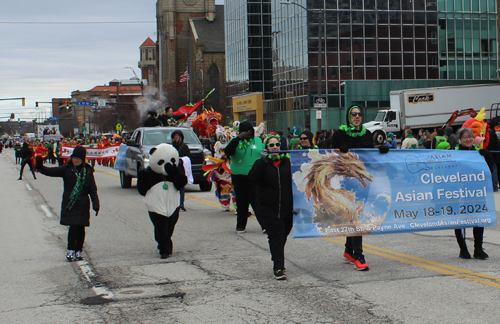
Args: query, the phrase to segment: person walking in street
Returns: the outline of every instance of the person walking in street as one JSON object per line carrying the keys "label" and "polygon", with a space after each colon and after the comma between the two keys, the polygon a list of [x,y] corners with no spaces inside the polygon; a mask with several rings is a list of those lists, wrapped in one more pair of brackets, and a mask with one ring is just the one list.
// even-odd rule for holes
{"label": "person walking in street", "polygon": [[[336,130],[332,136],[332,148],[337,149],[343,153],[347,153],[349,149],[360,148],[373,148],[373,137],[371,132],[362,125],[363,113],[361,107],[354,105],[348,109],[346,117],[347,125],[341,125],[338,130]],[[369,266],[364,257],[362,246],[362,236],[354,236],[346,238],[345,250],[343,256],[345,261],[354,265],[354,269],[361,271],[369,270]],[[378,148],[381,153],[386,153],[390,150],[387,146],[383,145]]]}
{"label": "person walking in street", "polygon": [[[479,152],[484,158],[490,170],[492,170],[494,163],[491,153],[485,149],[479,149],[474,143],[474,134],[471,128],[462,128],[457,131],[456,136],[459,143],[455,148],[455,150],[478,150]],[[480,260],[488,259],[489,255],[483,250],[483,243],[484,227],[473,227],[474,249],[473,257]],[[466,241],[466,228],[458,228],[454,230],[457,241],[460,248],[459,257],[463,259],[471,259],[471,256],[467,248]]]}
{"label": "person walking in street", "polygon": [[257,193],[256,204],[256,217],[265,229],[268,237],[269,246],[273,263],[273,270],[275,279],[279,280],[286,279],[285,270],[285,260],[284,251],[286,242],[293,225],[293,199],[292,188],[291,165],[288,154],[272,153],[280,150],[280,136],[268,135],[264,141],[265,149],[261,153],[261,159],[256,160],[248,175],[254,180],[256,184]]}
{"label": "person walking in street", "polygon": [[[172,145],[177,149],[179,153],[179,157],[187,157],[189,160],[189,165],[184,164],[184,168],[191,168],[191,162],[189,158],[189,152],[190,154],[189,148],[184,142],[184,135],[182,131],[180,130],[176,130],[171,134],[172,140]],[[180,210],[186,213],[186,209],[184,205],[185,199],[185,187],[183,187],[180,191]],[[186,159],[184,159],[184,162],[186,162]],[[190,172],[191,174],[191,170],[189,170]],[[186,175],[188,174],[187,172]]]}
{"label": "person walking in street", "polygon": [[74,148],[73,152],[68,163],[62,166],[48,168],[44,166],[41,158],[37,158],[37,170],[42,174],[52,177],[61,177],[63,180],[63,192],[60,217],[60,224],[69,226],[68,235],[68,241],[66,258],[68,261],[79,260],[83,260],[82,252],[85,238],[85,227],[90,226],[90,200],[92,203],[92,208],[97,216],[99,212],[100,206],[94,174],[94,170],[89,164],[85,163],[86,151],[84,147],[79,146]]}
{"label": "person walking in street", "polygon": [[255,209],[255,182],[247,175],[256,160],[260,159],[260,153],[264,147],[261,139],[255,135],[254,129],[250,122],[245,121],[240,123],[239,130],[239,135],[231,139],[225,149],[225,154],[231,158],[231,169],[232,173],[231,177],[236,197],[237,217],[236,232],[242,235],[245,231],[249,215],[248,209],[250,204]]}
{"label": "person walking in street", "polygon": [[15,158],[16,164],[20,164],[22,160],[21,154],[20,152],[22,147],[20,143],[16,141],[13,148],[14,148],[15,154]]}
{"label": "person walking in street", "polygon": [[36,177],[32,163],[31,158],[32,160],[33,152],[28,143],[29,142],[24,142],[22,147],[20,151],[20,155],[22,160],[21,163],[20,175],[18,179],[18,180],[22,180],[24,168],[27,163],[30,168],[30,172],[31,170],[34,179],[36,179]]}

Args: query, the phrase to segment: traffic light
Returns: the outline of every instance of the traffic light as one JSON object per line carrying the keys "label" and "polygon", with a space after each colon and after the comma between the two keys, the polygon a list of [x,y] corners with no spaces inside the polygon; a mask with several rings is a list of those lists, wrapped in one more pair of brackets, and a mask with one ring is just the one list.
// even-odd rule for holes
{"label": "traffic light", "polygon": [[26,101],[25,98],[22,98],[22,106],[25,106]]}
{"label": "traffic light", "polygon": [[15,118],[15,114],[13,113],[11,113],[11,115],[10,119],[14,120]]}
{"label": "traffic light", "polygon": [[35,102],[36,109],[40,108],[39,107],[39,103],[37,102]]}
{"label": "traffic light", "polygon": [[69,110],[70,108],[70,101],[66,101],[66,110]]}
{"label": "traffic light", "polygon": [[21,121],[19,117],[18,120],[19,124]]}

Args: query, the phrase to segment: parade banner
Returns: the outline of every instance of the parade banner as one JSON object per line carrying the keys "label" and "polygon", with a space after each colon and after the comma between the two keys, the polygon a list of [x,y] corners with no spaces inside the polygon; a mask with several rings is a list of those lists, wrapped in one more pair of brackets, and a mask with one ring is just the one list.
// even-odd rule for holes
{"label": "parade banner", "polygon": [[381,154],[377,149],[361,149],[351,150],[347,153],[341,153],[337,150],[315,150],[291,151],[294,215],[293,237],[351,236],[449,229],[471,227],[497,226],[491,174],[485,161],[478,151],[436,150],[392,150],[386,154]]}
{"label": "parade banner", "polygon": [[128,146],[126,144],[122,144],[118,153],[114,164],[113,169],[121,171],[126,171],[126,154]]}
{"label": "parade banner", "polygon": [[[120,149],[120,144],[104,148],[93,148],[84,146],[86,150],[86,159],[94,159],[111,158],[116,157]],[[75,148],[67,146],[61,146],[61,151],[60,158],[70,158],[72,153]]]}

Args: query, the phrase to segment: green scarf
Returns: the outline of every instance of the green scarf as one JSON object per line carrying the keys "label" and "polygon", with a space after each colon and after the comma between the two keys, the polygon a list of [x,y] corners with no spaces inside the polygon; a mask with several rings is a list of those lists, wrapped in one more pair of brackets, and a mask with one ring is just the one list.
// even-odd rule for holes
{"label": "green scarf", "polygon": [[288,153],[286,154],[283,153],[281,154],[276,155],[276,156],[270,153],[268,156],[271,160],[276,161],[282,159],[284,157],[290,158],[290,155]]}
{"label": "green scarf", "polygon": [[70,198],[69,196],[70,201],[67,206],[68,211],[69,209],[70,211],[78,199],[79,201],[83,188],[83,186],[85,182],[86,174],[86,170],[84,164],[79,172],[75,165],[74,167],[73,165],[73,170],[76,176],[77,180],[76,184],[71,193]]}
{"label": "green scarf", "polygon": [[341,130],[345,132],[348,136],[353,137],[360,137],[366,134],[366,129],[363,124],[362,126],[361,124],[361,130],[357,131],[355,126],[350,127],[346,125],[342,125],[338,128]]}

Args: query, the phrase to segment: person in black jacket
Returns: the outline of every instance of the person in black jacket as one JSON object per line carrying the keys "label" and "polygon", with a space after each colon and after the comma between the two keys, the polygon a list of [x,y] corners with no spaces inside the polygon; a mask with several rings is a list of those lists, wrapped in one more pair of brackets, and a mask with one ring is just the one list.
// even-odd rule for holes
{"label": "person in black jacket", "polygon": [[36,176],[32,164],[31,160],[33,153],[30,147],[29,146],[28,142],[24,142],[19,154],[22,160],[21,163],[20,175],[18,179],[18,180],[22,180],[23,173],[25,165],[28,164],[32,173],[34,179],[36,179]]}
{"label": "person in black jacket", "polygon": [[[455,150],[478,150],[480,155],[483,156],[491,172],[495,164],[491,153],[485,149],[479,149],[474,143],[474,132],[469,128],[462,128],[457,131],[456,137],[460,143],[455,147]],[[483,243],[484,227],[473,227],[474,249],[473,257],[477,259],[488,259],[489,255],[483,250]],[[465,228],[455,229],[455,235],[460,248],[459,257],[463,259],[471,259],[471,255],[468,251],[466,244],[466,232]]]}
{"label": "person in black jacket", "polygon": [[164,113],[161,114],[158,118],[163,125],[164,126],[178,126],[179,124],[179,120],[183,119],[189,116],[187,114],[173,115],[173,109],[169,106],[168,105],[165,109]]}
{"label": "person in black jacket", "polygon": [[[182,131],[181,130],[177,130],[172,133],[172,145],[177,149],[179,153],[179,157],[184,157],[189,156],[190,152],[189,148],[184,142],[184,135]],[[180,209],[185,212],[186,210],[185,205],[184,207],[185,195],[185,188],[183,187],[180,191]]]}
{"label": "person in black jacket", "polygon": [[[363,113],[361,107],[354,105],[348,109],[346,116],[347,125],[341,125],[338,130],[336,130],[332,136],[332,148],[338,149],[343,153],[347,153],[349,149],[360,148],[374,148],[372,133],[362,125]],[[369,266],[366,262],[363,254],[362,243],[362,236],[346,237],[345,250],[343,256],[345,261],[354,264],[354,269],[361,271],[369,270]],[[379,147],[380,153],[386,153],[390,150],[387,146],[383,145]]]}
{"label": "person in black jacket", "polygon": [[264,142],[265,148],[261,153],[261,159],[256,160],[252,168],[249,173],[249,177],[255,181],[256,185],[256,205],[255,213],[259,222],[266,231],[273,263],[274,276],[278,280],[286,279],[284,250],[287,238],[292,228],[293,222],[293,200],[292,187],[291,166],[289,156],[272,152],[280,151],[280,136],[268,135]]}
{"label": "person in black jacket", "polygon": [[85,163],[86,151],[84,147],[78,146],[74,148],[69,162],[63,166],[48,168],[44,166],[41,158],[37,158],[37,170],[44,175],[63,178],[63,185],[64,189],[62,199],[60,218],[60,225],[69,225],[68,238],[68,249],[66,257],[67,261],[79,260],[83,260],[82,251],[85,238],[85,227],[90,226],[90,199],[92,202],[92,208],[97,216],[100,208],[100,204],[97,192],[97,188],[94,177],[94,170],[89,164]]}
{"label": "person in black jacket", "polygon": [[157,113],[153,111],[149,111],[147,114],[147,118],[144,122],[143,127],[153,127],[160,126],[163,124],[155,117],[157,117]]}

